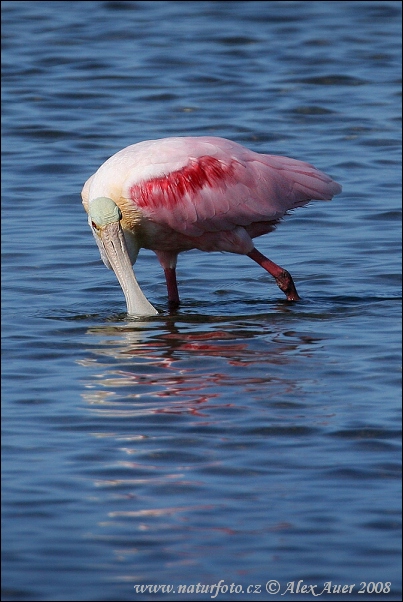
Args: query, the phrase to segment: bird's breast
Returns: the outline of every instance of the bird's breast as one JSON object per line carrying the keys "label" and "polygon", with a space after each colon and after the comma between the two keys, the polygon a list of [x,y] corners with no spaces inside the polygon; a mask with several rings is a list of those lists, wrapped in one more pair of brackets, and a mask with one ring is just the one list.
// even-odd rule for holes
{"label": "bird's breast", "polygon": [[196,248],[195,240],[192,238],[174,230],[166,225],[159,224],[149,219],[143,217],[139,225],[136,230],[136,234],[141,245],[141,247],[155,251],[177,251],[179,252]]}

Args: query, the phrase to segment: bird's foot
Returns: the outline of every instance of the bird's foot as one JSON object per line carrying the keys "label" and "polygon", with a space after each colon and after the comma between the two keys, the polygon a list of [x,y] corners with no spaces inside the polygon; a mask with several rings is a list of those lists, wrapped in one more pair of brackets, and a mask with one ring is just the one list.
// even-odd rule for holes
{"label": "bird's foot", "polygon": [[301,300],[297,292],[295,285],[291,276],[288,271],[283,269],[281,273],[275,277],[276,282],[278,286],[285,294],[288,301],[296,301]]}
{"label": "bird's foot", "polygon": [[284,293],[289,301],[296,301],[301,300],[299,296],[292,278],[289,272],[280,266],[276,264],[263,255],[255,248],[247,255],[256,262],[275,278],[277,285]]}

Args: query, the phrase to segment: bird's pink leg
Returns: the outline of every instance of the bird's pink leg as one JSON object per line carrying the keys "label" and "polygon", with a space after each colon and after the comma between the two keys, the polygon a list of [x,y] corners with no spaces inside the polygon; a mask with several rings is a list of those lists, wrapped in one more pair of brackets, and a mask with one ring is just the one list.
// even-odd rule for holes
{"label": "bird's pink leg", "polygon": [[300,299],[292,278],[288,271],[273,262],[267,258],[255,248],[247,255],[256,262],[275,278],[277,284],[284,293],[289,301],[296,301]]}
{"label": "bird's pink leg", "polygon": [[174,309],[178,307],[180,303],[176,275],[176,267],[178,252],[174,251],[155,251],[155,252],[164,271],[166,281],[168,296],[168,303],[170,308]]}
{"label": "bird's pink leg", "polygon": [[176,273],[176,267],[165,267],[164,270],[166,281],[168,296],[168,301],[170,308],[174,308],[178,307],[180,302],[177,284]]}

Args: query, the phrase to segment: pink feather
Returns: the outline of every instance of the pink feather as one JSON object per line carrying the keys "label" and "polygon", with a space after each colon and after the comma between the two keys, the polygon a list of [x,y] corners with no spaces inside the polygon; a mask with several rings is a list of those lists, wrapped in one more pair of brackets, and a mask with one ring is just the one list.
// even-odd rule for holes
{"label": "pink feather", "polygon": [[130,146],[116,154],[115,158],[127,164],[130,170],[122,184],[123,195],[132,199],[134,204],[148,217],[157,223],[167,226],[184,235],[196,237],[208,232],[218,232],[232,229],[238,226],[249,226],[255,222],[279,220],[289,210],[307,203],[311,200],[328,200],[341,191],[341,187],[325,174],[309,164],[286,157],[259,154],[247,149],[236,143],[220,138],[209,137],[191,138],[184,137],[144,142]]}

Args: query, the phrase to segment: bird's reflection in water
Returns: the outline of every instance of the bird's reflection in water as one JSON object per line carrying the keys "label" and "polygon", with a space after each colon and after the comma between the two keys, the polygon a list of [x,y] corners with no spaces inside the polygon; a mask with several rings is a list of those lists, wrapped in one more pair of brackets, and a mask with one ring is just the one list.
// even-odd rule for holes
{"label": "bird's reflection in water", "polygon": [[[99,504],[106,503],[105,517],[90,534],[99,542],[124,541],[128,550],[135,549],[133,557],[122,556],[122,544],[114,552],[121,558],[127,558],[128,566],[126,577],[130,580],[142,561],[147,565],[149,551],[167,550],[178,566],[188,562],[198,565],[200,558],[194,550],[209,549],[219,534],[255,537],[261,531],[253,520],[246,531],[238,525],[239,513],[233,510],[234,500],[242,500],[242,510],[249,506],[248,515],[252,515],[261,499],[266,513],[266,493],[260,497],[258,484],[273,474],[282,474],[286,466],[299,460],[294,448],[312,430],[312,413],[304,412],[306,400],[302,382],[307,378],[307,363],[312,366],[316,342],[308,335],[291,330],[289,316],[278,313],[277,325],[272,316],[223,317],[199,316],[162,316],[144,321],[118,322],[88,330],[89,356],[81,362],[88,370],[83,395],[89,413],[87,426],[92,439],[92,464],[85,467],[96,488],[95,498]],[[267,534],[274,530],[279,522],[274,516],[267,527]],[[284,495],[280,482],[278,491]]]}
{"label": "bird's reflection in water", "polygon": [[307,358],[318,341],[306,334],[274,327],[270,321],[263,322],[258,318],[220,318],[182,316],[178,319],[172,316],[161,316],[157,319],[125,322],[91,328],[86,332],[96,340],[88,357],[79,362],[91,369],[92,374],[86,382],[83,397],[93,411],[118,418],[162,414],[191,414],[208,420],[213,409],[239,408],[252,398],[281,399],[298,399],[300,356]]}

